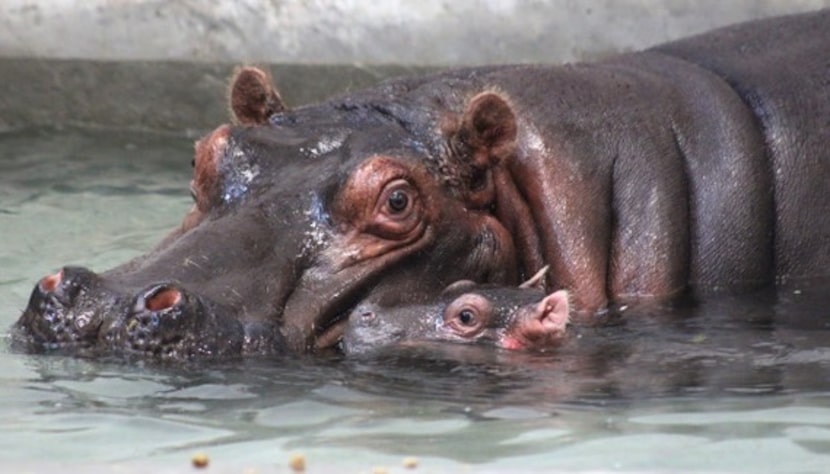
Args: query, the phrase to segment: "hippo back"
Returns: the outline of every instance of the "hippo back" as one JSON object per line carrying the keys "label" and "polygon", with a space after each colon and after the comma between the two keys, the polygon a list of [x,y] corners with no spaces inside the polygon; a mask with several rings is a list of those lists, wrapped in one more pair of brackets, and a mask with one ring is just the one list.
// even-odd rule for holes
{"label": "hippo back", "polygon": [[814,13],[774,18],[760,22],[727,27],[719,31],[658,46],[652,50],[694,63],[720,76],[732,87],[755,114],[766,139],[768,171],[773,179],[775,268],[780,280],[785,282],[792,274],[806,277],[826,275],[830,259],[830,157],[830,34],[830,9]]}

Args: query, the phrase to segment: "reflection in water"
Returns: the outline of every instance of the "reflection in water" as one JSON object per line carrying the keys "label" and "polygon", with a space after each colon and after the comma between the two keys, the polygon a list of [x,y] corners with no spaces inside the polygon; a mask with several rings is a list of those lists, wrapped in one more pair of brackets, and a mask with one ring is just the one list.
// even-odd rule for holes
{"label": "reflection in water", "polygon": [[[97,463],[147,460],[185,464],[194,451],[207,451],[218,464],[283,466],[289,452],[302,451],[313,465],[346,467],[355,472],[380,464],[399,467],[402,456],[417,455],[425,469],[454,471],[466,464],[497,470],[515,468],[695,470],[788,472],[818,470],[827,465],[830,448],[830,282],[823,281],[738,297],[714,297],[702,303],[626,311],[618,325],[600,328],[574,328],[563,347],[550,354],[525,354],[464,345],[425,345],[396,348],[361,357],[278,358],[162,364],[145,361],[97,360],[0,352],[0,461]],[[60,262],[88,263],[100,271],[148,249],[177,222],[188,206],[187,185],[192,146],[189,139],[120,133],[26,131],[0,137],[0,269],[0,324],[7,328],[16,319],[34,282]]]}

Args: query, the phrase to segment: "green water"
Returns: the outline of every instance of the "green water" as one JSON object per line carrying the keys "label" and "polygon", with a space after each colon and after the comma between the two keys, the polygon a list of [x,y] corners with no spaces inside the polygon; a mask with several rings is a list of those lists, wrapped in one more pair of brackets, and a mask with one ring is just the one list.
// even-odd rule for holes
{"label": "green water", "polygon": [[[384,353],[364,358],[293,358],[162,366],[151,363],[85,360],[51,355],[27,355],[0,348],[0,471],[28,472],[194,472],[189,462],[194,452],[208,453],[212,472],[289,472],[288,459],[295,454],[304,454],[310,472],[369,472],[383,466],[390,472],[538,472],[562,471],[663,472],[825,472],[830,464],[830,284],[819,283],[780,293],[717,299],[699,307],[629,314],[627,324],[598,330],[582,329],[555,355],[512,354],[470,347],[432,347]],[[7,328],[17,319],[36,280],[66,264],[80,264],[101,272],[149,249],[180,220],[190,203],[188,188],[193,138],[71,129],[10,131],[0,136],[0,326]],[[405,470],[401,461],[412,455],[419,461],[415,471]]]}

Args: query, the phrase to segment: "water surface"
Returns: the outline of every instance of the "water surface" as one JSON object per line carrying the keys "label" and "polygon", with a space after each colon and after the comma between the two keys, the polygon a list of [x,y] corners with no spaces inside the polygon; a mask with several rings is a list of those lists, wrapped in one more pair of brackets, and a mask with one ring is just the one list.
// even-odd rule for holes
{"label": "water surface", "polygon": [[[89,360],[52,355],[27,355],[0,348],[0,468],[38,472],[191,472],[190,457],[199,451],[209,454],[212,472],[288,472],[288,457],[301,452],[311,472],[369,472],[377,466],[404,473],[403,457],[418,457],[416,472],[601,471],[626,472],[825,472],[830,460],[830,283],[805,283],[783,291],[717,298],[700,305],[628,312],[622,324],[602,329],[576,329],[565,346],[554,354],[515,354],[471,347],[429,346],[352,359],[304,357],[166,365],[143,361]],[[66,264],[85,265],[99,272],[148,250],[176,225],[190,205],[188,190],[193,138],[108,131],[36,129],[0,134],[0,326],[7,328],[17,319],[36,280]]]}

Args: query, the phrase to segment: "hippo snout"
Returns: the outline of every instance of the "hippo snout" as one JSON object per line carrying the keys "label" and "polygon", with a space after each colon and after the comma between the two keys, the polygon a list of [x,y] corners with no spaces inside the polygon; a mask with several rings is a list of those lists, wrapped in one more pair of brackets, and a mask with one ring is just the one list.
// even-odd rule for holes
{"label": "hippo snout", "polygon": [[242,324],[220,306],[207,301],[173,282],[154,283],[138,291],[122,287],[83,267],[66,267],[55,273],[44,277],[35,285],[26,309],[13,330],[14,345],[36,351],[62,349],[83,353],[141,354],[162,358],[186,358],[197,356],[241,353],[246,334]]}
{"label": "hippo snout", "polygon": [[377,325],[378,321],[376,312],[368,308],[362,307],[354,311],[357,322],[357,325],[368,326]]}
{"label": "hippo snout", "polygon": [[26,309],[15,327],[17,334],[28,344],[45,348],[59,348],[67,346],[85,346],[91,344],[97,337],[98,331],[103,321],[101,314],[91,305],[87,295],[100,284],[98,276],[86,268],[78,267],[65,267],[59,271],[43,278],[35,285]]}
{"label": "hippo snout", "polygon": [[175,283],[161,283],[148,286],[133,297],[124,314],[109,319],[101,329],[99,337],[100,346],[115,354],[148,356],[160,359],[184,359],[222,355],[238,355],[242,353],[245,336],[243,325],[227,311],[217,305],[205,300],[196,294]]}
{"label": "hippo snout", "polygon": [[387,321],[378,317],[378,308],[373,305],[361,305],[353,309],[349,317],[349,323],[341,340],[340,348],[347,354],[356,354],[374,352],[377,348],[391,345],[402,339],[404,333],[404,329],[392,321]]}
{"label": "hippo snout", "polygon": [[191,294],[171,283],[155,284],[138,293],[135,297],[125,317],[112,320],[102,333],[102,340],[115,351],[135,352],[163,356],[180,349],[183,341],[196,330],[198,321],[203,318],[201,301]]}

